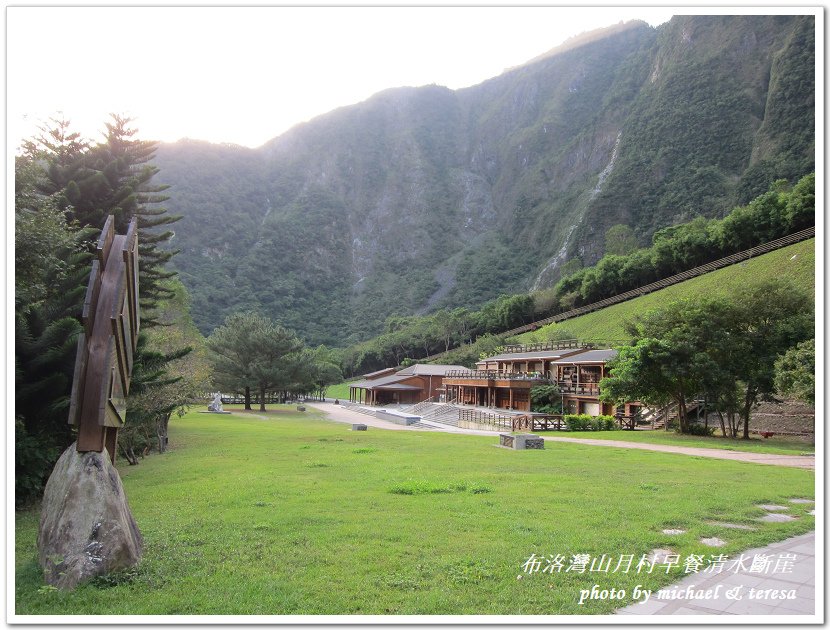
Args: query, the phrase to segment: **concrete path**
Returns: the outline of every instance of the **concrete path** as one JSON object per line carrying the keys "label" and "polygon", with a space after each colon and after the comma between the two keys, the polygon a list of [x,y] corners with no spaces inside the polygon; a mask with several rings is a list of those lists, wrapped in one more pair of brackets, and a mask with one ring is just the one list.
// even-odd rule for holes
{"label": "concrete path", "polygon": [[[824,612],[816,603],[815,531],[760,548],[748,550],[732,556],[726,567],[741,556],[745,557],[746,570],[725,569],[720,573],[707,574],[703,573],[690,574],[679,582],[651,595],[647,602],[633,604],[617,611],[618,615],[820,615]],[[757,565],[755,573],[749,571],[754,558],[764,555],[771,559],[766,572],[758,571],[764,565]],[[798,623],[806,623],[811,620],[803,619]]]}
{"label": "concrete path", "polygon": [[[346,408],[342,405],[336,405],[331,402],[305,402],[306,407],[312,407],[325,413],[330,420],[350,424],[364,424],[372,427],[391,430],[418,431],[429,431],[429,429],[407,426],[384,420]],[[497,436],[496,432],[490,431],[465,429],[447,426],[436,430],[443,432],[465,434]]]}
{"label": "concrete path", "polygon": [[622,448],[629,448],[714,458],[748,462],[753,463],[811,469],[815,469],[815,456],[809,456],[756,453],[700,447],[686,447],[649,443],[630,442],[613,440],[544,436],[545,441],[557,441],[570,442],[591,445]]}
{"label": "concrete path", "polygon": [[[561,437],[543,435],[545,441],[561,441],[596,446],[637,449],[747,462],[751,463],[811,469],[815,470],[815,456],[784,455],[757,453],[698,447],[686,447],[648,443],[642,443],[600,439]],[[325,402],[304,403],[323,412],[332,420],[350,424],[359,423],[378,428],[394,430],[420,431],[424,429],[400,425],[347,409],[341,405]],[[464,434],[497,436],[499,432],[457,428],[448,426],[439,430],[446,432]]]}

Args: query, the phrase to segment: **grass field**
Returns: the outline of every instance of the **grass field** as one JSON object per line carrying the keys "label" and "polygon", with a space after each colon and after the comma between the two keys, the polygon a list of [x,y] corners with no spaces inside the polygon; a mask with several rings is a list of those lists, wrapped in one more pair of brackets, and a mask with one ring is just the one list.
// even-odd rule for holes
{"label": "grass field", "polygon": [[[36,561],[37,509],[16,514],[15,613],[21,615],[189,615],[196,614],[263,615],[506,614],[539,615],[611,613],[614,603],[597,600],[578,606],[579,591],[598,583],[630,591],[637,584],[653,589],[684,577],[682,568],[603,573],[571,571],[526,573],[521,568],[532,554],[547,558],[561,554],[566,568],[575,553],[617,559],[631,553],[636,559],[656,548],[670,548],[683,558],[691,554],[730,554],[814,529],[813,507],[786,503],[791,498],[814,498],[814,479],[811,471],[631,450],[550,442],[544,451],[517,451],[495,448],[496,438],[426,432],[384,431],[350,432],[348,425],[327,421],[315,410],[301,414],[286,406],[266,414],[253,413],[219,416],[191,413],[171,424],[171,453],[146,457],[137,467],[119,466],[127,494],[145,540],[144,558],[137,569],[66,593],[44,587]],[[762,503],[785,503],[799,520],[787,523],[758,523]],[[702,545],[700,537],[721,536],[728,545],[715,549]],[[752,524],[754,531],[726,529],[711,521]],[[663,528],[688,529],[680,537],[662,534]]]}
{"label": "grass field", "polygon": [[345,382],[335,385],[329,386],[326,391],[326,397],[330,399],[336,399],[348,401],[350,393],[349,389],[350,385],[350,382]]}

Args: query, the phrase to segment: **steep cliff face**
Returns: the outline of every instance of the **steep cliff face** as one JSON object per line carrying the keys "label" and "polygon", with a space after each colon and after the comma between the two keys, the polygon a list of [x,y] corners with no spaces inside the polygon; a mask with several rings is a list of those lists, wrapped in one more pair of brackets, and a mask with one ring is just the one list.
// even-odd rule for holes
{"label": "steep cliff face", "polygon": [[162,179],[174,185],[170,209],[185,216],[177,229],[178,265],[194,297],[196,323],[207,333],[231,310],[256,307],[299,331],[312,342],[341,343],[379,332],[386,317],[457,305],[474,306],[498,295],[551,285],[569,259],[591,265],[603,252],[605,231],[617,222],[631,225],[644,244],[656,229],[699,214],[714,216],[764,190],[777,177],[795,178],[812,168],[814,145],[813,18],[777,16],[679,17],[657,29],[632,22],[593,33],[479,85],[455,92],[439,86],[390,89],[354,106],[342,108],[297,127],[257,150],[189,143],[161,146],[157,157]]}

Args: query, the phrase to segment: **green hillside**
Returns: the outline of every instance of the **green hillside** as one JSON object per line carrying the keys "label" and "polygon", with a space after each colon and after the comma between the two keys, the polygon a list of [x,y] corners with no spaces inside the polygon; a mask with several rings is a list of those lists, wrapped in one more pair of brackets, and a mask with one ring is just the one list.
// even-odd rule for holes
{"label": "green hillside", "polygon": [[810,239],[755,258],[684,282],[641,297],[566,321],[549,325],[532,332],[517,336],[517,343],[532,343],[565,336],[586,340],[591,339],[612,341],[625,340],[624,323],[639,314],[660,307],[678,299],[722,295],[727,295],[739,287],[757,285],[771,278],[790,278],[800,287],[810,292],[815,292],[815,239]]}

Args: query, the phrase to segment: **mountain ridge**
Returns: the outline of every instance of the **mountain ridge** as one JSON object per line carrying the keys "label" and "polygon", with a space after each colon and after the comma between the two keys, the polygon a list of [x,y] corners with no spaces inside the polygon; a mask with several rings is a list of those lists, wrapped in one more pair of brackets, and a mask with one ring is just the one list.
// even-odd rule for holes
{"label": "mountain ridge", "polygon": [[657,29],[635,21],[589,33],[475,86],[454,90],[438,85],[392,88],[294,127],[256,149],[186,143],[161,144],[156,158],[162,181],[173,185],[169,210],[185,217],[177,231],[175,264],[193,297],[196,324],[207,334],[232,310],[259,309],[314,342],[341,346],[380,332],[387,317],[461,305],[473,307],[500,294],[551,286],[566,268],[595,263],[604,251],[604,232],[614,224],[629,224],[643,245],[657,229],[698,215],[715,216],[763,191],[778,177],[794,180],[813,168],[814,112],[804,95],[813,96],[813,16],[677,16]]}

